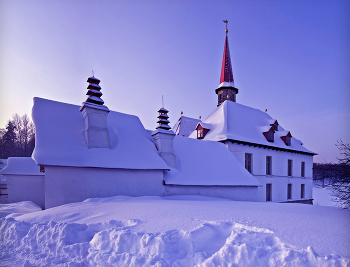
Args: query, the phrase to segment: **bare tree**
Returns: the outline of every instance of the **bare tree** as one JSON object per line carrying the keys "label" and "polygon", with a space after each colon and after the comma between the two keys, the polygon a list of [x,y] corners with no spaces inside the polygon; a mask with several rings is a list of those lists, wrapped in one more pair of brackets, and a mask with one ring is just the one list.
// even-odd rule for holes
{"label": "bare tree", "polygon": [[335,178],[336,174],[337,164],[332,163],[328,163],[324,162],[326,163],[314,163],[313,166],[313,179],[314,185],[323,187],[323,188],[327,186],[332,183],[332,182]]}
{"label": "bare tree", "polygon": [[24,156],[28,156],[28,151],[30,128],[29,130],[30,122],[29,118],[26,114],[21,117],[22,123],[21,138],[23,141],[23,150]]}
{"label": "bare tree", "polygon": [[17,113],[12,116],[12,122],[15,127],[16,140],[16,144],[15,149],[17,150],[16,153],[19,156],[24,156],[23,153],[23,141],[22,128],[23,130],[22,124],[22,120],[20,116]]}
{"label": "bare tree", "polygon": [[350,208],[350,145],[340,140],[336,145],[340,151],[341,156],[338,160],[337,168],[335,169],[336,177],[332,180],[331,185],[332,194],[335,198],[334,200],[336,201],[338,206],[348,209]]}

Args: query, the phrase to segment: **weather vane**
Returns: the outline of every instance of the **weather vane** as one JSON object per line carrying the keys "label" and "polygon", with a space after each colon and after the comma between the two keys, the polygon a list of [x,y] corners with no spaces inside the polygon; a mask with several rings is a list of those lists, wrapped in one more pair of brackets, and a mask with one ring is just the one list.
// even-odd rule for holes
{"label": "weather vane", "polygon": [[224,19],[223,21],[226,25],[226,30],[225,28],[226,35],[228,32],[228,22],[227,17],[225,21]]}

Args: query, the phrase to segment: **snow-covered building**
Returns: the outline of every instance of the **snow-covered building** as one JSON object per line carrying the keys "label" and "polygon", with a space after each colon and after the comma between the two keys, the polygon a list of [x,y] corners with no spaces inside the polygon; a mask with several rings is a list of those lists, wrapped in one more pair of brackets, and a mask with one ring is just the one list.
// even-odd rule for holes
{"label": "snow-covered building", "polygon": [[[313,157],[315,153],[305,148],[301,141],[292,136],[291,132],[281,127],[276,119],[271,118],[266,112],[236,103],[236,97],[238,90],[235,86],[233,76],[227,34],[228,30],[226,28],[226,35],[220,81],[219,87],[215,91],[218,96],[218,106],[203,122],[195,119],[181,117],[173,128],[178,134],[192,132],[189,136],[190,138],[222,142],[235,157],[263,186],[259,188],[259,201],[288,202],[295,202],[312,203],[312,173]],[[190,130],[188,121],[198,121],[190,125]],[[182,120],[187,123],[182,125]]]}
{"label": "snow-covered building", "polygon": [[[256,178],[252,176],[226,148],[224,144],[213,141],[197,140],[176,135],[169,126],[168,111],[164,108],[159,109],[158,126],[154,132],[145,129],[138,117],[109,110],[104,104],[99,80],[94,77],[89,77],[88,98],[81,106],[68,104],[35,97],[32,115],[36,130],[36,144],[32,157],[45,175],[44,195],[46,208],[74,202],[82,201],[88,198],[98,198],[118,195],[137,196],[154,196],[195,194],[209,196],[230,198],[236,200],[258,201],[258,187],[262,185]],[[218,164],[224,162],[225,168],[217,168]]]}
{"label": "snow-covered building", "polygon": [[[8,199],[7,184],[6,177],[4,176],[0,173],[0,204],[8,203]],[[0,172],[7,164],[7,159],[0,159]]]}
{"label": "snow-covered building", "polygon": [[[219,87],[215,90],[218,95],[218,107],[204,120],[181,116],[173,128],[169,127],[168,112],[164,107],[159,109],[158,126],[155,131],[146,130],[138,117],[109,110],[102,99],[100,80],[94,77],[88,78],[88,99],[80,106],[35,97],[32,115],[36,130],[36,144],[32,157],[41,172],[35,171],[35,175],[29,170],[26,176],[15,177],[16,184],[9,192],[9,199],[15,199],[22,190],[21,179],[27,183],[34,179],[33,186],[41,206],[48,208],[92,198],[108,197],[118,195],[137,196],[201,195],[249,201],[299,202],[312,203],[312,158],[315,153],[306,149],[299,140],[294,137],[265,112],[236,103],[238,91],[234,84],[226,28],[226,36],[222,69]],[[8,175],[15,175],[16,168],[21,169],[22,160],[10,160],[11,164],[1,172]]]}
{"label": "snow-covered building", "polygon": [[31,157],[9,157],[6,167],[1,170],[1,174],[6,177],[8,198],[8,203],[14,203],[24,201],[31,201],[42,208],[46,207],[45,206],[44,181],[44,173],[40,172],[40,168]]}

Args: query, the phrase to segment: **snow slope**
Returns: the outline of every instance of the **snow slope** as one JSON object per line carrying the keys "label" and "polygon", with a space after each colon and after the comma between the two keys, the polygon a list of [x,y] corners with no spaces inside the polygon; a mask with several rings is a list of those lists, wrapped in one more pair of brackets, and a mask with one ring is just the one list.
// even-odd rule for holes
{"label": "snow slope", "polygon": [[4,218],[0,220],[1,245],[0,252],[1,266],[183,266],[338,266],[350,266],[350,236],[348,224],[350,217],[350,211],[337,208],[306,205],[250,202],[237,202],[224,199],[194,196],[154,197],[130,197],[119,196],[103,199],[90,199],[83,202],[70,204],[32,213]]}
{"label": "snow slope", "polygon": [[7,217],[5,216],[11,215],[8,217],[14,217],[22,214],[35,212],[43,210],[41,208],[32,202],[30,201],[22,201],[22,202],[7,204],[0,204],[0,218]]}

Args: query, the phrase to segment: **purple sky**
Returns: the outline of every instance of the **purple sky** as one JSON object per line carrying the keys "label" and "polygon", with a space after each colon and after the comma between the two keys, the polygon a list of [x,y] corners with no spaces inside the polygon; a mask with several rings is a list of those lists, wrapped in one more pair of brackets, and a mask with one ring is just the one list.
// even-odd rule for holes
{"label": "purple sky", "polygon": [[350,1],[341,0],[257,1],[69,1],[62,0],[40,1],[0,0],[0,127],[4,128],[13,113],[31,114],[32,98],[36,96],[79,105],[86,99],[87,77],[91,76],[91,69],[100,80],[105,104],[112,110],[139,116],[145,127],[151,130],[155,128],[162,95],[173,126],[183,110],[185,116],[206,118],[216,107],[217,97],[215,90],[219,84],[225,35],[223,19],[229,19],[229,41],[235,84],[240,90],[236,102],[259,109],[265,110],[295,137],[303,141],[305,147],[320,154],[314,158],[314,162],[335,161],[339,154],[335,144],[338,139],[350,143]]}

